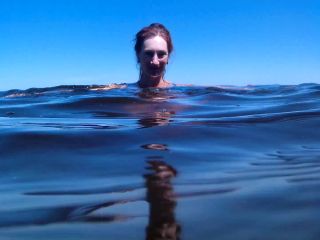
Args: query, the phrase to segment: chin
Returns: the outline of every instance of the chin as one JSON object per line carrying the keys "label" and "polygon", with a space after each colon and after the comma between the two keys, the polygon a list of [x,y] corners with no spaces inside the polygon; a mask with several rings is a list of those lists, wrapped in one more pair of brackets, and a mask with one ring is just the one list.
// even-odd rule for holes
{"label": "chin", "polygon": [[155,80],[158,79],[163,75],[149,75],[149,79],[150,78]]}
{"label": "chin", "polygon": [[163,76],[163,72],[159,73],[155,73],[157,74],[153,73],[148,73],[147,75],[151,78],[158,79],[158,78]]}

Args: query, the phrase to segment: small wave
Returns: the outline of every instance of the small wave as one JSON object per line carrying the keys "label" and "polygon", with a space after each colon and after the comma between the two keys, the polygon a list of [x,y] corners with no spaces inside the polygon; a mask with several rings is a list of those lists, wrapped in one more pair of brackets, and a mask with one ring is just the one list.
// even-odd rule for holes
{"label": "small wave", "polygon": [[13,118],[22,117],[44,118],[49,117],[63,117],[80,118],[84,116],[103,118],[124,118],[128,117],[135,118],[159,118],[158,113],[171,113],[164,117],[168,120],[187,117],[200,118],[211,116],[212,120],[203,120],[203,123],[219,123],[238,122],[253,123],[278,121],[316,116],[319,116],[320,103],[318,99],[320,94],[319,85],[310,84],[291,86],[253,86],[241,88],[231,87],[175,87],[168,89],[140,89],[134,86],[113,84],[105,86],[94,85],[62,86],[41,89],[35,88],[24,90],[11,90],[4,93],[0,106],[0,116]]}
{"label": "small wave", "polygon": [[36,96],[50,94],[55,94],[57,95],[65,93],[85,93],[89,91],[94,91],[118,89],[126,88],[128,86],[125,84],[110,84],[108,85],[62,85],[54,87],[40,88],[30,88],[26,90],[23,90],[15,89],[4,92],[1,93],[2,97],[9,98],[25,97]]}

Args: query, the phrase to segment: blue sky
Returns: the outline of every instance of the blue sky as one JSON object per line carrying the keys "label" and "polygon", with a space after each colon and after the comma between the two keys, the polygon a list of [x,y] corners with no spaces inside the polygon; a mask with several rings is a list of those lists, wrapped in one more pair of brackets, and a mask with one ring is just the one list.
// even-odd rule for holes
{"label": "blue sky", "polygon": [[241,86],[251,84],[296,84],[308,82],[320,83],[320,0],[206,0],[191,1],[165,0],[159,1],[143,0],[122,1],[110,0],[1,0],[0,5],[0,90],[6,90],[15,88],[22,89],[33,87],[47,87],[68,84],[101,84],[129,82],[137,82],[138,74],[133,47],[134,35],[140,28],[154,22],[164,23],[171,32],[175,47],[166,75],[167,79],[176,83],[189,83],[199,85],[234,85]]}

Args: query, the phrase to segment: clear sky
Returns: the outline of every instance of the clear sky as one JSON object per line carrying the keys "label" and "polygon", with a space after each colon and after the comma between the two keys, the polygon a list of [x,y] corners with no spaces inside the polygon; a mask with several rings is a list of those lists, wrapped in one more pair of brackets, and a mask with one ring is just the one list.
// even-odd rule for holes
{"label": "clear sky", "polygon": [[189,83],[199,85],[234,85],[241,86],[251,84],[296,84],[310,82],[320,83],[320,0],[164,0],[158,1],[148,0],[0,0],[0,91],[16,88],[21,89],[32,87],[47,87],[68,84],[101,84],[129,82],[137,82],[138,72],[133,47],[134,34],[141,28],[154,22],[163,23],[171,32],[175,48],[167,70],[166,79],[176,83]]}

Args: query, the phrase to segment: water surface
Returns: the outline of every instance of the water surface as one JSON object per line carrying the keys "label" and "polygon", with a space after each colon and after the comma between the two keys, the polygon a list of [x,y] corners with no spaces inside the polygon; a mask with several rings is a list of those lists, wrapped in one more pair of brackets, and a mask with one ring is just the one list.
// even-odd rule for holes
{"label": "water surface", "polygon": [[78,239],[233,239],[319,239],[320,201],[320,134],[318,130],[320,117],[320,84],[302,84],[288,86],[274,85],[238,87],[175,87],[168,89],[138,89],[135,85],[89,86],[65,86],[0,92],[0,196],[0,239]]}

